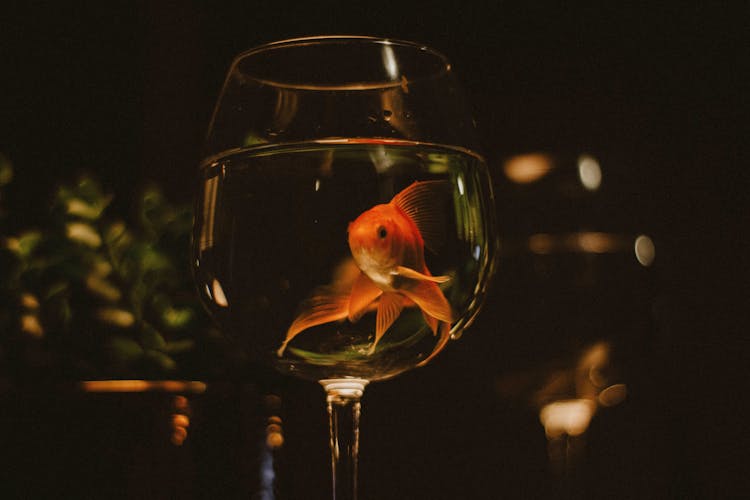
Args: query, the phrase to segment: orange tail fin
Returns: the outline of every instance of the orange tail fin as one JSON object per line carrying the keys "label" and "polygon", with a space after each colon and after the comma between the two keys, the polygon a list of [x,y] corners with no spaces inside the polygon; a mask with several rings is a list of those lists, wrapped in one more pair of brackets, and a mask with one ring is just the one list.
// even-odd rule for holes
{"label": "orange tail fin", "polygon": [[349,296],[345,295],[328,293],[324,290],[318,290],[310,299],[303,304],[303,310],[295,319],[288,329],[285,340],[277,351],[277,355],[281,358],[288,343],[299,334],[305,330],[314,326],[330,322],[342,320],[346,318],[349,312]]}
{"label": "orange tail fin", "polygon": [[417,366],[423,366],[433,359],[446,345],[450,337],[450,324],[446,322],[440,322],[440,337],[438,342],[430,355],[424,360],[417,364]]}

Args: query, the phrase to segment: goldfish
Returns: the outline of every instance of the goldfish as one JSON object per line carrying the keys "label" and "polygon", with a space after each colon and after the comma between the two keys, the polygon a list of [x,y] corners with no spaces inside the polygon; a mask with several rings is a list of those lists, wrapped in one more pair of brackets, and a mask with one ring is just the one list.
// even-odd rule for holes
{"label": "goldfish", "polygon": [[354,324],[369,311],[376,310],[376,327],[374,340],[368,351],[368,355],[374,353],[377,345],[385,333],[398,318],[405,307],[418,307],[432,332],[440,337],[432,353],[420,365],[425,364],[444,348],[449,338],[451,324],[456,316],[438,284],[450,281],[450,276],[433,276],[425,264],[425,248],[437,254],[444,237],[442,208],[438,202],[449,189],[447,181],[416,181],[393,197],[389,203],[377,205],[364,212],[348,225],[348,244],[352,258],[338,269],[331,284],[317,288],[309,299],[304,302],[301,311],[289,327],[284,341],[277,353],[280,357],[290,341],[305,330],[324,323],[347,320]]}

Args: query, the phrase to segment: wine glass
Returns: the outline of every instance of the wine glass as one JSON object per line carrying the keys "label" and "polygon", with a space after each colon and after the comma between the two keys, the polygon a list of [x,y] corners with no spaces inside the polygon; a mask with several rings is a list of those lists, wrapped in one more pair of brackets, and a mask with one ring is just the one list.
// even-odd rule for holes
{"label": "wine glass", "polygon": [[446,57],[434,50],[412,42],[356,36],[324,36],[275,42],[241,53],[232,63],[210,123],[200,174],[194,233],[194,273],[202,299],[220,326],[235,336],[255,359],[284,373],[321,382],[327,395],[330,429],[334,498],[355,498],[360,400],[366,385],[427,363],[470,324],[482,303],[493,266],[495,244],[493,200],[487,167],[476,146],[474,125]]}

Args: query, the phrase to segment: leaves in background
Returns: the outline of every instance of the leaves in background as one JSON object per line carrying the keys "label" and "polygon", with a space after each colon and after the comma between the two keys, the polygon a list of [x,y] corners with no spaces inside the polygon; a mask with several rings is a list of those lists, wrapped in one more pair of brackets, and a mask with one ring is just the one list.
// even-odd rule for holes
{"label": "leaves in background", "polygon": [[[73,184],[60,186],[54,197],[45,227],[26,230],[16,235],[0,235],[0,352],[6,355],[5,366],[20,375],[27,375],[29,370],[46,371],[77,378],[130,376],[149,377],[170,377],[187,374],[196,369],[194,362],[198,341],[215,336],[193,290],[188,253],[192,219],[191,207],[171,205],[157,186],[148,186],[138,198],[133,222],[114,218],[108,212],[113,196],[92,178],[85,176]],[[0,190],[12,180],[11,163],[0,154]]]}

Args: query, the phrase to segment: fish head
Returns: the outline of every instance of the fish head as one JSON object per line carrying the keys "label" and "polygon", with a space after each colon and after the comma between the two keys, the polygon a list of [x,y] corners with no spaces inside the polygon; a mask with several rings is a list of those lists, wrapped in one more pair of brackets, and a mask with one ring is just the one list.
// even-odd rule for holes
{"label": "fish head", "polygon": [[348,231],[348,240],[352,256],[359,267],[367,273],[371,270],[378,270],[382,271],[398,265],[399,242],[402,238],[400,225],[398,224],[397,215],[393,213],[393,207],[386,205],[379,205],[362,213],[359,217],[349,224]]}

